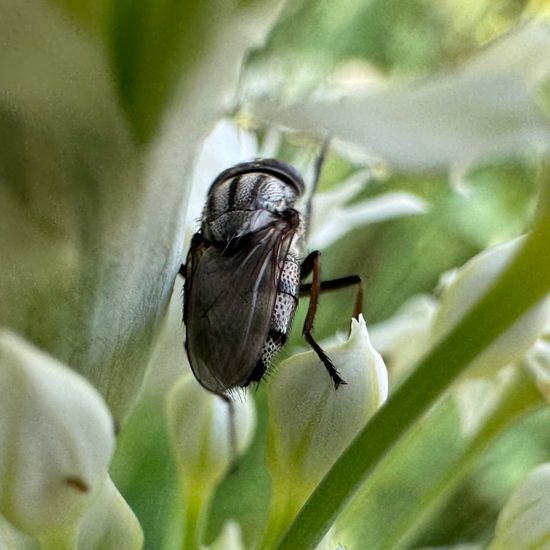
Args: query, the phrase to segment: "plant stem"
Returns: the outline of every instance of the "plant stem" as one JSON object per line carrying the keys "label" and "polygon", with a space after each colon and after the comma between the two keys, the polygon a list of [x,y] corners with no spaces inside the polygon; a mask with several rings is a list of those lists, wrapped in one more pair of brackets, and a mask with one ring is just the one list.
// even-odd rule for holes
{"label": "plant stem", "polygon": [[456,489],[467,477],[478,462],[479,459],[487,450],[502,434],[505,430],[518,421],[520,417],[544,405],[545,401],[524,367],[518,367],[504,390],[500,394],[497,402],[486,416],[473,437],[467,441],[461,454],[452,462],[436,484],[416,503],[404,523],[395,527],[385,543],[390,547],[408,547],[414,537],[428,520],[441,508]]}
{"label": "plant stem", "polygon": [[184,525],[184,534],[182,550],[199,550],[205,521],[206,518],[212,493],[211,490],[201,486],[189,484],[183,494],[186,494]]}
{"label": "plant stem", "polygon": [[277,544],[295,517],[298,511],[306,499],[308,494],[299,494],[291,488],[296,486],[291,480],[289,484],[274,480],[273,485],[270,516],[268,524],[262,540],[258,548],[260,550],[269,550],[275,548]]}

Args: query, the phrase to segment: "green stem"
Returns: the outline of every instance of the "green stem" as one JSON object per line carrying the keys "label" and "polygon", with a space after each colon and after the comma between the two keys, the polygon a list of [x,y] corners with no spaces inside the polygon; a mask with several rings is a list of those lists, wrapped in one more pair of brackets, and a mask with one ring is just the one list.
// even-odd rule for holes
{"label": "green stem", "polygon": [[531,307],[542,299],[550,290],[550,167],[546,166],[544,175],[546,185],[539,201],[540,215],[538,222],[521,249],[504,273],[489,291],[442,341],[438,343],[357,436],[336,462],[307,501],[278,547],[289,550],[314,548],[321,540],[340,512],[381,462],[415,423],[479,354]]}
{"label": "green stem", "polygon": [[259,546],[259,550],[269,550],[275,548],[277,544],[295,517],[298,511],[308,496],[296,494],[293,490],[293,487],[298,487],[300,483],[285,483],[274,480],[271,504],[271,511],[268,524],[262,540]]}
{"label": "green stem", "polygon": [[75,550],[77,547],[78,529],[74,527],[68,529],[55,532],[47,535],[43,535],[38,538],[41,550]]}
{"label": "green stem", "polygon": [[186,495],[184,525],[184,534],[182,550],[199,550],[209,505],[212,495],[212,491],[202,486],[188,484],[184,493]]}
{"label": "green stem", "polygon": [[409,547],[413,538],[426,523],[433,517],[471,472],[480,458],[502,433],[526,414],[544,405],[545,401],[525,368],[519,366],[514,375],[500,395],[497,402],[486,416],[473,437],[466,443],[461,453],[448,467],[439,480],[415,505],[401,526],[395,526],[385,543],[389,548],[400,547]]}

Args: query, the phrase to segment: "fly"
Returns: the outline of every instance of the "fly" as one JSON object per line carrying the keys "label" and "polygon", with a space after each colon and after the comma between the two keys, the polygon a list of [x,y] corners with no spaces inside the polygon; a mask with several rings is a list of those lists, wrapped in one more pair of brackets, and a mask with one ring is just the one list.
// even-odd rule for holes
{"label": "fly", "polygon": [[[303,329],[303,336],[324,365],[336,388],[345,383],[330,359],[313,337],[312,332],[320,292],[354,285],[358,288],[354,312],[356,319],[361,312],[363,296],[361,281],[356,275],[324,282],[320,281],[320,251],[314,251],[304,257],[311,202],[310,197],[302,213],[297,206],[306,191],[302,176],[291,166],[274,159],[262,159],[236,165],[222,172],[211,184],[202,214],[200,230],[194,234],[185,264],[179,271],[185,277],[184,300],[184,320],[186,328],[186,349],[192,371],[200,384],[210,391],[227,399],[227,392],[261,380],[273,359],[286,343],[291,329],[299,297],[309,295],[309,305]],[[314,190],[317,184],[324,157],[324,150],[316,162]],[[311,273],[312,283],[302,283]]]}

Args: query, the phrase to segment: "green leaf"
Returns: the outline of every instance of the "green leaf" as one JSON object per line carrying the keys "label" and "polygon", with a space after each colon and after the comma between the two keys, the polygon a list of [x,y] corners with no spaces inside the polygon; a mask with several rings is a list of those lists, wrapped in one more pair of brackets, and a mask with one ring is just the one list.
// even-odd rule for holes
{"label": "green leaf", "polygon": [[114,3],[112,17],[109,24],[110,52],[113,71],[117,82],[120,99],[138,141],[144,142],[151,138],[167,103],[172,97],[175,85],[180,77],[188,78],[208,43],[208,22],[215,13],[216,1],[196,2],[185,0],[174,2],[167,0],[145,0],[137,3],[132,0],[122,0]]}
{"label": "green leaf", "polygon": [[[166,111],[173,103],[179,94],[190,94],[195,89],[197,76],[208,62],[213,51],[221,52],[225,61],[221,65],[211,66],[210,70],[226,74],[227,69],[239,69],[242,56],[247,48],[263,38],[264,33],[270,28],[281,2],[258,1],[245,3],[241,6],[221,0],[209,0],[198,2],[191,0],[145,0],[138,2],[131,0],[119,0],[114,6],[108,29],[110,59],[120,99],[138,143],[146,143],[153,137]],[[206,88],[201,91],[201,102],[215,110],[216,102]],[[211,77],[215,79],[220,77],[213,71]]]}

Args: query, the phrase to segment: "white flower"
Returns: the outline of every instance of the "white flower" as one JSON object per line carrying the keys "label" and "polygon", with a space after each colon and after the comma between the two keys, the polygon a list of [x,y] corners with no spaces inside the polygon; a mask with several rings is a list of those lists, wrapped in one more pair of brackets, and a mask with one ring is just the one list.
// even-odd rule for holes
{"label": "white flower", "polygon": [[[439,340],[457,324],[498,278],[511,261],[524,240],[520,238],[489,249],[471,259],[460,269],[454,272],[453,277],[446,277],[447,283],[442,292],[433,326],[433,341]],[[466,372],[466,376],[483,376],[492,374],[499,368],[509,364],[523,356],[543,331],[548,320],[550,302],[547,298],[538,302],[517,320],[476,358]]]}
{"label": "white flower", "polygon": [[312,351],[298,354],[281,363],[279,371],[268,386],[270,455],[269,460],[271,469],[276,481],[295,483],[303,486],[305,494],[315,486],[356,434],[386,399],[388,390],[387,370],[380,355],[371,345],[365,322],[361,315],[359,321],[353,319],[349,339],[345,342],[325,350],[347,384],[335,389],[332,381],[316,354]]}
{"label": "white flower", "polygon": [[550,135],[550,123],[536,104],[534,93],[536,86],[550,71],[550,26],[538,20],[517,28],[481,51],[477,56],[452,73],[434,76],[398,89],[392,89],[374,93],[367,87],[364,93],[336,101],[331,99],[280,107],[262,97],[255,107],[257,113],[273,121],[304,131],[329,133],[337,138],[361,145],[370,151],[378,154],[389,163],[404,170],[424,170],[445,167],[456,163],[462,167],[484,158],[506,155],[517,155],[518,151],[541,144],[546,148]]}
{"label": "white flower", "polygon": [[429,347],[431,336],[432,324],[437,308],[437,301],[432,295],[420,294],[412,297],[403,304],[399,308],[391,318],[371,326],[370,335],[373,345],[384,357],[389,369],[392,382],[397,380],[410,369]]}
{"label": "white flower", "polygon": [[140,550],[143,545],[143,533],[140,525],[136,517],[113,483],[107,474],[98,496],[90,508],[84,516],[79,528],[77,550]]}
{"label": "white flower", "polygon": [[488,550],[547,550],[550,546],[550,464],[546,463],[532,470],[524,480],[515,490],[501,512],[498,519],[494,538]]}
{"label": "white flower", "polygon": [[43,535],[75,526],[101,489],[114,448],[114,424],[102,397],[86,380],[11,332],[1,331],[0,336],[0,512],[15,526],[23,532],[34,535]]}
{"label": "white flower", "polygon": [[550,401],[550,321],[546,326],[542,335],[534,344],[525,355],[523,363],[534,378],[537,386],[546,401]]}
{"label": "white flower", "polygon": [[[187,484],[209,487],[216,484],[225,473],[234,458],[231,437],[230,406],[226,401],[204,389],[190,373],[180,378],[168,395],[167,410],[170,434],[178,465]],[[236,451],[243,453],[250,442],[255,429],[256,421],[255,410],[252,399],[241,400],[233,401]]]}
{"label": "white flower", "polygon": [[182,376],[167,396],[167,412],[170,437],[175,453],[186,510],[184,525],[185,546],[197,547],[201,542],[209,505],[214,489],[239,453],[243,453],[250,442],[254,432],[256,423],[255,409],[252,400],[229,402],[203,388],[190,373]]}
{"label": "white flower", "polygon": [[314,249],[325,249],[352,230],[357,228],[402,216],[424,214],[428,209],[427,202],[408,192],[389,192],[361,202],[348,204],[366,185],[369,175],[367,171],[359,171],[330,190],[316,193],[313,198],[311,226],[309,237],[309,246]]}

